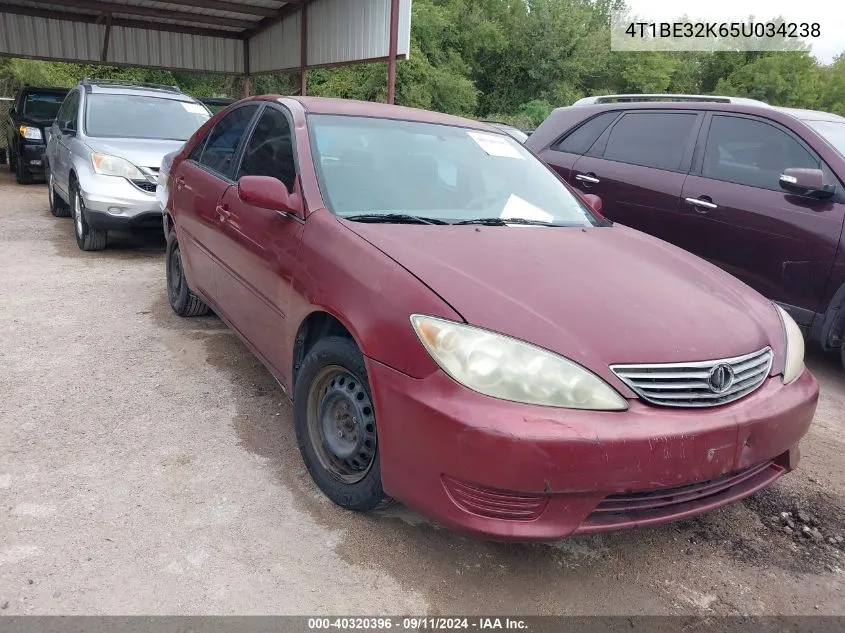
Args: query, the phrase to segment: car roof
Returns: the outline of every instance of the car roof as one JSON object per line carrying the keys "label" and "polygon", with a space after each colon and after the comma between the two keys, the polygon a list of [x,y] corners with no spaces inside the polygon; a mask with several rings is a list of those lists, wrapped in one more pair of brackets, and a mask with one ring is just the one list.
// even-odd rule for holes
{"label": "car roof", "polygon": [[778,111],[787,114],[804,121],[827,121],[845,123],[845,117],[835,114],[822,111],[804,109],[780,107],[772,107]]}
{"label": "car roof", "polygon": [[[470,128],[499,134],[503,133],[494,127],[485,123],[451,115],[420,109],[374,102],[332,98],[292,96],[288,97],[301,103],[306,112],[316,114],[329,114],[380,118],[413,121]],[[268,95],[267,99],[279,99],[284,97],[276,95]]]}

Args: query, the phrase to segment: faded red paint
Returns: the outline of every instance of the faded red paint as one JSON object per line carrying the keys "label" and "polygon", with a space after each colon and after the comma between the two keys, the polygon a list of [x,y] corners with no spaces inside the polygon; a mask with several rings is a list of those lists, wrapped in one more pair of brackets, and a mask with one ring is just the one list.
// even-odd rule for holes
{"label": "faded red paint", "polygon": [[[192,139],[173,163],[171,179],[184,178],[181,194],[171,189],[170,207],[181,244],[188,282],[248,344],[290,394],[292,390],[294,342],[302,322],[316,310],[330,314],[344,324],[364,353],[379,424],[379,455],[385,492],[453,528],[505,539],[543,539],[682,518],[746,496],[796,466],[798,442],[810,426],[818,398],[818,384],[808,370],[794,383],[784,387],[780,375],[784,362],[783,329],[771,303],[727,274],[677,248],[627,228],[511,229],[498,227],[365,224],[341,220],[326,209],[318,185],[308,137],[307,111],[427,121],[495,131],[483,124],[429,112],[385,105],[325,99],[260,97],[281,102],[293,118],[303,208],[296,219],[252,209],[238,198],[236,185],[208,182],[209,175],[186,158],[220,113]],[[558,352],[595,372],[629,400],[626,412],[590,412],[520,404],[487,397],[459,385],[443,373],[420,344],[408,318],[411,313],[422,313],[496,330]],[[658,363],[737,356],[767,346],[775,350],[770,376],[756,392],[732,404],[708,409],[666,409],[643,404],[607,367],[614,363]],[[752,468],[751,475],[717,495],[696,500],[696,493],[685,488],[683,505],[666,505],[639,519],[607,512],[590,516],[609,495],[668,489],[714,479],[724,488],[723,476]],[[234,226],[215,225],[212,211],[223,204]],[[491,518],[499,504],[520,519]]]}

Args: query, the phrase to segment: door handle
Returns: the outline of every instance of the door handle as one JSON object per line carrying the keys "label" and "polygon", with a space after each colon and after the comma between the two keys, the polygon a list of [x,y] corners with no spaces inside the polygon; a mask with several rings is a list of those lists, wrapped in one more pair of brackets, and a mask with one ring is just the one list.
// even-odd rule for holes
{"label": "door handle", "polygon": [[185,185],[185,180],[184,176],[179,176],[176,180],[176,186],[177,190],[181,190]]}
{"label": "door handle", "polygon": [[685,201],[689,204],[695,207],[699,213],[706,213],[710,210],[718,209],[718,205],[717,205],[706,199],[702,198],[685,198]]}
{"label": "door handle", "polygon": [[575,176],[576,180],[586,183],[591,184],[596,184],[600,183],[600,179],[599,179],[592,175],[588,174],[579,174]]}
{"label": "door handle", "polygon": [[216,211],[218,215],[218,219],[221,224],[227,221],[231,214],[229,210],[227,205],[216,205]]}

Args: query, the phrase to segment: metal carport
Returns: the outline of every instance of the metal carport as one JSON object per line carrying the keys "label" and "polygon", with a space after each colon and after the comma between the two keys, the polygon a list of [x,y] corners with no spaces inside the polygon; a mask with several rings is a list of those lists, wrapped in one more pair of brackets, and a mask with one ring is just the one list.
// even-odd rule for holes
{"label": "metal carport", "polygon": [[57,61],[104,64],[243,75],[245,92],[249,92],[249,76],[299,69],[302,95],[306,92],[307,69],[370,61],[388,61],[388,102],[394,102],[396,60],[408,56],[410,45],[411,0],[0,0],[0,55]]}

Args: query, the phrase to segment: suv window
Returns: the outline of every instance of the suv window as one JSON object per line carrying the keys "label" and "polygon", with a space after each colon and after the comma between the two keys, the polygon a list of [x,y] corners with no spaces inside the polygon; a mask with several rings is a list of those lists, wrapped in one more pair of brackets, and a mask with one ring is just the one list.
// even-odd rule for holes
{"label": "suv window", "polygon": [[786,168],[820,168],[820,162],[787,133],[773,125],[752,119],[732,116],[714,116],[710,124],[702,168],[702,176],[760,188],[780,190],[779,177]]}
{"label": "suv window", "polygon": [[552,150],[577,154],[585,154],[604,131],[616,118],[620,113],[616,111],[609,111],[592,118],[583,123],[563,139],[559,141],[551,147]]}
{"label": "suv window", "polygon": [[221,119],[215,126],[209,135],[198,161],[202,165],[221,174],[229,176],[233,169],[232,162],[241,139],[244,135],[249,124],[258,108],[258,104],[249,104],[236,109]]}
{"label": "suv window", "polygon": [[629,113],[624,115],[611,130],[603,157],[606,159],[665,170],[675,170],[679,169],[698,115],[693,113],[648,112],[650,113]]}
{"label": "suv window", "polygon": [[291,130],[286,116],[280,111],[268,106],[259,119],[245,148],[237,178],[247,175],[271,176],[281,180],[289,191],[293,190],[296,173],[292,142]]}
{"label": "suv window", "polygon": [[73,90],[67,97],[62,104],[57,114],[56,121],[61,129],[65,128],[71,123],[75,129],[77,124],[80,98],[78,90]]}

